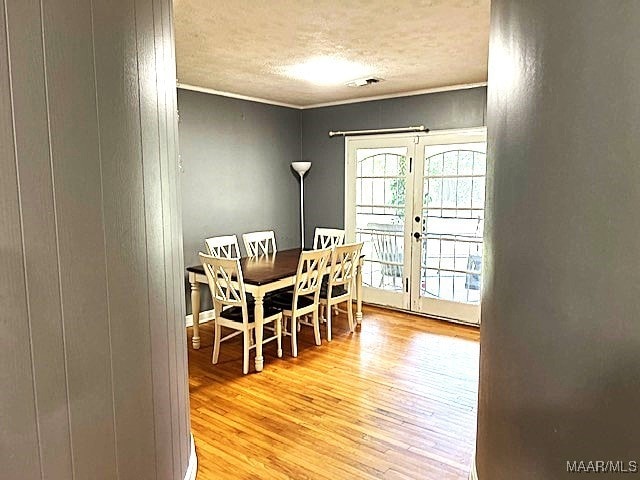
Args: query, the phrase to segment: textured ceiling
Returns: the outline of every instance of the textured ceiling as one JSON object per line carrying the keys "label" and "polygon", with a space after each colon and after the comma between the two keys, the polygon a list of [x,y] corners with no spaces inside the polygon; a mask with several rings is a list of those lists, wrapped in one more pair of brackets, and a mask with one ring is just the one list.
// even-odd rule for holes
{"label": "textured ceiling", "polygon": [[[490,0],[433,0],[429,1],[355,0],[272,0],[266,1],[174,0],[178,81],[184,84],[300,106],[304,106],[463,84],[485,82],[487,77],[487,62]],[[283,68],[324,54],[367,65],[367,74],[385,79],[381,83],[358,88],[343,86],[317,86],[305,81],[290,78],[282,73]]]}

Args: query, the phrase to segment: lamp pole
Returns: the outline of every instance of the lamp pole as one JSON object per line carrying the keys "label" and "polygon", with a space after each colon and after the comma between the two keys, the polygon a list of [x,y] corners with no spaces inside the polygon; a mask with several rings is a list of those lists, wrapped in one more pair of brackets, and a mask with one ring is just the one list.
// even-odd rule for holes
{"label": "lamp pole", "polygon": [[304,248],[305,244],[304,235],[304,177],[305,173],[309,170],[311,166],[311,162],[292,162],[291,165],[294,170],[299,174],[300,178],[300,217],[301,239],[301,248],[305,249]]}

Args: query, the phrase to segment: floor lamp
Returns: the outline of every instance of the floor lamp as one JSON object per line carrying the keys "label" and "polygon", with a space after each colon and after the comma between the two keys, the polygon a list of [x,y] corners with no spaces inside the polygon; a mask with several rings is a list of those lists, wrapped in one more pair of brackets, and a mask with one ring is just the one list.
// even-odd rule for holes
{"label": "floor lamp", "polygon": [[301,248],[305,248],[304,233],[304,174],[309,170],[311,166],[311,162],[292,162],[291,165],[294,170],[299,174],[300,178],[300,217],[301,239]]}

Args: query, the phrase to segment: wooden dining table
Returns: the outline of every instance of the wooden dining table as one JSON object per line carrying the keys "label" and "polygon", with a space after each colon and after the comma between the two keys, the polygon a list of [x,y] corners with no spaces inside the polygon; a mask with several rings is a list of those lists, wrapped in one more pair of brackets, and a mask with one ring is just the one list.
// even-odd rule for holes
{"label": "wooden dining table", "polygon": [[[302,250],[298,248],[280,251],[273,254],[250,257],[244,257],[240,260],[246,291],[252,294],[255,300],[254,308],[256,327],[255,331],[256,339],[256,350],[255,367],[258,372],[262,371],[264,361],[262,352],[263,326],[263,305],[265,294],[294,285],[297,272],[299,258]],[[192,345],[195,350],[200,348],[199,322],[201,303],[200,284],[209,284],[202,265],[186,267],[191,287],[191,302],[193,321]],[[362,317],[362,273],[363,257],[360,258],[356,271],[356,322],[361,325]]]}

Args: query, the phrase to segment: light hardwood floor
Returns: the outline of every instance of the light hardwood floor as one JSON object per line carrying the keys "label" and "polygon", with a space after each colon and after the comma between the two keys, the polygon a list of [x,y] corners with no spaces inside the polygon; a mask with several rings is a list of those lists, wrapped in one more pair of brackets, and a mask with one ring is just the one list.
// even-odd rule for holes
{"label": "light hardwood floor", "polygon": [[347,332],[345,313],[334,318],[333,341],[322,345],[315,347],[311,328],[304,327],[299,341],[299,358],[291,358],[288,337],[284,342],[284,357],[278,360],[273,342],[265,346],[265,365],[263,373],[242,375],[242,348],[239,338],[222,343],[219,365],[211,365],[213,327],[210,322],[201,328],[202,348],[196,351],[189,348],[191,422],[199,463],[198,480],[219,479],[426,479],[430,480],[467,479],[475,438],[479,345],[478,329],[456,325],[366,306],[362,326],[354,335]]}

